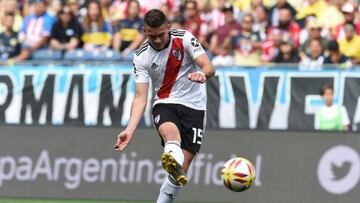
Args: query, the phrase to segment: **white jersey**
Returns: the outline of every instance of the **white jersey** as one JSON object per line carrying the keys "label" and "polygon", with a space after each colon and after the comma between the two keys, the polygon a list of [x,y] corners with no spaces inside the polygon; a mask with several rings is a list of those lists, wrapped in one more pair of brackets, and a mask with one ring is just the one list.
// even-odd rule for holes
{"label": "white jersey", "polygon": [[199,110],[206,110],[206,93],[205,84],[202,84],[191,81],[187,78],[187,74],[200,70],[194,60],[199,56],[206,53],[198,41],[190,32],[183,30],[170,30],[170,41],[167,47],[160,51],[155,50],[147,41],[135,52],[133,67],[134,65],[135,81],[137,83],[147,83],[151,80],[155,90],[155,98],[154,105],[161,103],[181,104],[188,107]]}

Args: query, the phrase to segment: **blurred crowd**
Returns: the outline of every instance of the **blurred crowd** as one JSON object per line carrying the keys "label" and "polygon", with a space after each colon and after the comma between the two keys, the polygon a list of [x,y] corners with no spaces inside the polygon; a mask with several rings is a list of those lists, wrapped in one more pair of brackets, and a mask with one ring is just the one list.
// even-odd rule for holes
{"label": "blurred crowd", "polygon": [[338,67],[347,68],[360,63],[360,8],[357,0],[179,0],[4,0],[0,0],[0,56],[2,61],[20,61],[32,59],[83,59],[88,60],[101,58],[105,59],[132,60],[133,53],[145,39],[142,28],[144,14],[149,10],[155,8],[162,10],[168,18],[172,28],[189,30],[197,37],[206,50],[215,65],[225,65],[254,66],[266,63],[297,63],[301,69],[319,69],[325,64],[334,64]]}

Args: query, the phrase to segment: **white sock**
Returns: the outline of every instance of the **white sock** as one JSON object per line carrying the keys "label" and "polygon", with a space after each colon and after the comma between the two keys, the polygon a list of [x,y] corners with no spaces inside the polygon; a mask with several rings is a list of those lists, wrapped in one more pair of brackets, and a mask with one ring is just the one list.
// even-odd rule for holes
{"label": "white sock", "polygon": [[181,188],[182,187],[174,183],[176,182],[169,176],[167,177],[163,183],[160,189],[160,192],[156,203],[172,203],[172,202],[175,198],[177,194]]}
{"label": "white sock", "polygon": [[166,152],[170,153],[181,166],[183,165],[184,161],[184,155],[182,150],[181,147],[180,143],[176,141],[167,141],[165,144],[164,148],[164,152]]}

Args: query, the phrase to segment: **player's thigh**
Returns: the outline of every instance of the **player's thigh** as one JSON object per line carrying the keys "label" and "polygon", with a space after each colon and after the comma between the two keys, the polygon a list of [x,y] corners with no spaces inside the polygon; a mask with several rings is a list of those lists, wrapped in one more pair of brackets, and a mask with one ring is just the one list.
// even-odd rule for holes
{"label": "player's thigh", "polygon": [[183,149],[185,149],[193,153],[194,154],[198,153],[201,147],[204,137],[205,127],[205,123],[206,115],[205,111],[192,109],[187,107],[182,106],[177,109],[182,112],[178,114],[182,115],[179,119],[180,123],[180,130],[182,142],[181,144]]}
{"label": "player's thigh", "polygon": [[181,141],[180,132],[177,126],[172,122],[164,122],[159,126],[158,131],[161,136],[165,142],[168,141],[176,141],[180,143]]}
{"label": "player's thigh", "polygon": [[154,125],[162,139],[162,141],[169,141],[169,140],[181,142],[180,131],[179,129],[180,125],[179,119],[177,115],[175,114],[177,113],[173,105],[169,104],[158,104],[154,106],[152,114],[153,114],[153,121]]}

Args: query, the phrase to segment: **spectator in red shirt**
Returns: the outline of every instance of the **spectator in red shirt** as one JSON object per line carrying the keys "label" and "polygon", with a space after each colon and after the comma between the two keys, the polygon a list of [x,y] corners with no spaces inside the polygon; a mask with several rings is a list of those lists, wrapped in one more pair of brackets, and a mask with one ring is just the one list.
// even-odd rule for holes
{"label": "spectator in red shirt", "polygon": [[333,35],[333,39],[339,40],[345,38],[345,28],[344,30],[345,24],[353,24],[355,28],[356,33],[359,35],[360,35],[360,22],[355,22],[355,10],[354,6],[350,3],[345,3],[342,7],[341,9],[343,14],[344,14],[345,22],[335,27],[334,33]]}
{"label": "spectator in red shirt", "polygon": [[225,40],[232,30],[235,30],[240,31],[241,27],[242,26],[238,23],[237,23],[234,17],[233,10],[233,6],[223,7],[223,12],[225,16],[225,24],[217,29],[216,31],[211,38],[209,50],[210,50],[211,54],[215,55],[219,55],[221,51],[219,48],[220,44]]}
{"label": "spectator in red shirt", "polygon": [[184,28],[192,33],[199,41],[202,45],[206,45],[206,39],[207,35],[206,31],[207,31],[206,24],[201,20],[198,9],[197,2],[192,0],[189,0],[185,2],[184,7]]}
{"label": "spectator in red shirt", "polygon": [[262,50],[261,61],[264,62],[270,62],[274,60],[277,55],[278,55],[281,43],[283,41],[282,38],[282,34],[280,30],[278,29],[272,29],[268,39],[269,40],[265,41],[262,45]]}
{"label": "spectator in red shirt", "polygon": [[200,17],[206,25],[207,31],[209,33],[214,33],[219,27],[224,25],[225,23],[225,16],[223,10],[224,7],[231,7],[232,5],[233,4],[222,1],[218,1],[217,5],[213,4],[210,0],[197,0],[200,13]]}
{"label": "spectator in red shirt", "polygon": [[273,26],[270,26],[268,30],[268,34],[273,32],[271,31],[275,28],[279,29],[282,34],[282,37],[284,41],[286,41],[291,40],[296,48],[299,46],[299,40],[301,29],[300,27],[292,18],[290,10],[286,8],[282,8],[279,12],[279,24],[277,27]]}

